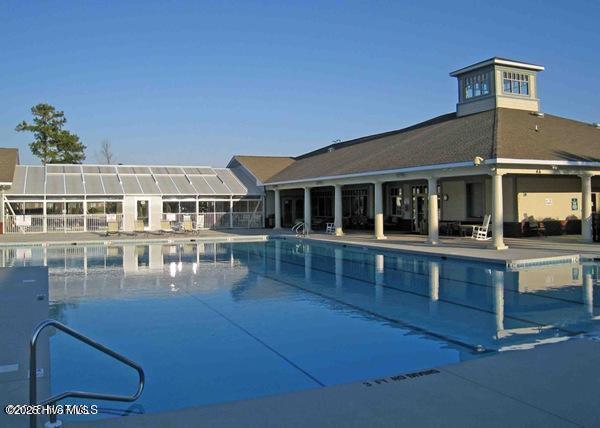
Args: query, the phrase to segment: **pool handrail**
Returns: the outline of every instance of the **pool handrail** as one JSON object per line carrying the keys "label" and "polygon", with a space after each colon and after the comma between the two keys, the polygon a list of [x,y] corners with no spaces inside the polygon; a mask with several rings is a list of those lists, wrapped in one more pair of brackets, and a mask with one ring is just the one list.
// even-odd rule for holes
{"label": "pool handrail", "polygon": [[[32,406],[53,404],[68,397],[74,397],[100,400],[113,401],[132,402],[137,400],[141,395],[143,391],[145,382],[145,375],[142,367],[133,361],[86,336],[69,327],[53,319],[47,319],[38,324],[34,330],[30,340],[30,364],[29,387],[29,404]],[[36,354],[37,340],[41,332],[46,328],[51,326],[92,347],[136,370],[139,377],[137,389],[135,393],[129,396],[81,391],[67,391],[50,397],[40,402],[37,401],[37,361]],[[30,419],[30,427],[35,428],[37,423],[36,413],[32,412]],[[50,418],[52,422],[56,422],[56,414],[51,413]]]}

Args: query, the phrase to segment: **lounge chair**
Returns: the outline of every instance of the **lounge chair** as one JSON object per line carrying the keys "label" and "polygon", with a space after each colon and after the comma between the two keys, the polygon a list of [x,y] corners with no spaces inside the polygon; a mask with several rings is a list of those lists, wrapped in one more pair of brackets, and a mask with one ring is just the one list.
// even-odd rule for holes
{"label": "lounge chair", "polygon": [[137,234],[143,234],[147,235],[147,230],[146,232],[143,220],[136,220],[134,223],[134,233]]}
{"label": "lounge chair", "polygon": [[330,234],[335,234],[335,224],[333,223],[326,223],[325,233]]}
{"label": "lounge chair", "polygon": [[182,222],[181,227],[181,231],[185,233],[194,231],[193,223],[191,219],[186,219]]}
{"label": "lounge chair", "polygon": [[163,233],[169,233],[173,232],[173,229],[169,220],[161,220],[160,223],[160,232]]}
{"label": "lounge chair", "polygon": [[491,215],[487,214],[489,215],[485,215],[483,223],[481,226],[477,225],[473,227],[472,238],[473,239],[481,241],[482,240],[490,240],[492,236],[488,236],[488,232],[491,219]]}
{"label": "lounge chair", "polygon": [[120,234],[119,229],[118,223],[116,221],[114,222],[110,221],[108,222],[107,223],[107,229],[106,236],[108,236],[112,234]]}

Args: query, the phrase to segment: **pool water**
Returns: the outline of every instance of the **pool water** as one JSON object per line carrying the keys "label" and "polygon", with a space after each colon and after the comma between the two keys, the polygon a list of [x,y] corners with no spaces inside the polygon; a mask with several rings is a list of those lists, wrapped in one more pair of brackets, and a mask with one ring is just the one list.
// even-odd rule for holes
{"label": "pool water", "polygon": [[[102,416],[155,412],[302,390],[381,377],[477,358],[502,350],[521,349],[568,339],[579,334],[596,334],[599,263],[553,265],[510,271],[500,265],[453,260],[290,239],[237,243],[138,244],[115,246],[24,247],[0,249],[5,265],[48,265],[50,274],[49,315],[143,365],[147,380],[145,391],[136,404],[100,403]],[[133,394],[137,379],[134,371],[61,333],[50,336],[50,374],[52,394],[72,389],[119,394]]]}

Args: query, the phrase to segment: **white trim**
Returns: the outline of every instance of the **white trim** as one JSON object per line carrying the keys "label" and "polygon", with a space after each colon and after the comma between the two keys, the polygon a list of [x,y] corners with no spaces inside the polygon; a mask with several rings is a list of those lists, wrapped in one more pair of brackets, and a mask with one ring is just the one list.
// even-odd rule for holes
{"label": "white trim", "polygon": [[491,65],[502,65],[512,67],[521,68],[529,70],[538,71],[544,71],[545,67],[539,65],[517,61],[510,60],[498,58],[491,58],[491,59],[482,61],[468,66],[454,71],[448,74],[453,77],[455,77],[469,72],[484,67]]}
{"label": "white trim", "polygon": [[487,160],[486,159],[485,164],[502,164],[506,163],[511,164],[530,164],[531,166],[542,165],[575,166],[585,166],[600,167],[600,162],[586,161],[553,160],[546,160],[524,159],[500,158],[493,159]]}

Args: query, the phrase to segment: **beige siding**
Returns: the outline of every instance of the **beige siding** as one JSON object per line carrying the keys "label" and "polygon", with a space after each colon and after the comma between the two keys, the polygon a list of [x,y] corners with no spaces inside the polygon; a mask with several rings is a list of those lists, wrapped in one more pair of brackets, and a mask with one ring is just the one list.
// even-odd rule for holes
{"label": "beige siding", "polygon": [[442,220],[454,220],[458,221],[466,219],[466,186],[465,181],[461,180],[455,181],[444,181],[442,184],[442,195],[448,195],[448,200],[442,199]]}
{"label": "beige siding", "polygon": [[[537,220],[551,219],[558,220],[564,220],[570,217],[581,218],[581,180],[577,177],[527,177],[522,176],[517,178],[517,196],[518,216],[519,220],[529,217],[533,217]],[[577,209],[573,210],[571,203],[572,199],[577,199]]]}

